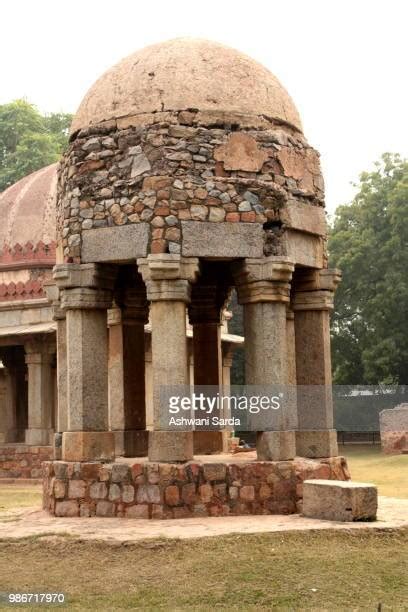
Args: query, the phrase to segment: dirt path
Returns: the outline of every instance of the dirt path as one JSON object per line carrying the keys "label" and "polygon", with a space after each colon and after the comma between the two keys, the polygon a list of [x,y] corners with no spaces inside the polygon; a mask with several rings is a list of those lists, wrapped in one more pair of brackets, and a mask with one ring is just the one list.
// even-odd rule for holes
{"label": "dirt path", "polygon": [[128,541],[143,540],[151,538],[179,538],[183,539],[213,536],[235,533],[257,533],[301,530],[346,529],[389,529],[408,526],[408,500],[384,497],[379,497],[378,521],[371,523],[344,523],[305,518],[299,515],[289,515],[222,517],[179,519],[165,521],[155,520],[104,518],[56,518],[37,508],[11,509],[0,516],[0,538],[16,538],[56,534],[65,534],[86,540]]}

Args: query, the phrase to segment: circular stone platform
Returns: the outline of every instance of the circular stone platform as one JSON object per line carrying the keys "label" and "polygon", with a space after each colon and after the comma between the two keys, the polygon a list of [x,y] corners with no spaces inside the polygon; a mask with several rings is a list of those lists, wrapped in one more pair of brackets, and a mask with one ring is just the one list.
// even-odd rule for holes
{"label": "circular stone platform", "polygon": [[346,458],[340,457],[312,460],[297,457],[292,461],[257,461],[253,452],[245,454],[200,456],[185,464],[153,463],[144,458],[122,459],[114,463],[80,463],[57,461],[45,463],[44,494],[44,508],[56,516],[75,517],[102,516],[151,519],[166,519],[207,516],[282,514],[291,514],[301,511],[303,481],[310,478],[341,480],[349,480]]}

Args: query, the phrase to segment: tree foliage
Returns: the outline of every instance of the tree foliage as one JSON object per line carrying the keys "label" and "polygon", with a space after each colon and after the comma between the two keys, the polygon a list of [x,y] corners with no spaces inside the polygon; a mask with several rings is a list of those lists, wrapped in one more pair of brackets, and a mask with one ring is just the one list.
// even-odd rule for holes
{"label": "tree foliage", "polygon": [[408,384],[408,162],[397,155],[384,154],[373,171],[360,175],[359,190],[351,204],[340,206],[336,211],[329,239],[330,266],[342,269],[343,279],[336,293],[334,314],[332,322],[332,335],[334,382],[338,384]]}
{"label": "tree foliage", "polygon": [[24,100],[16,100],[8,104],[0,105],[0,192],[18,180],[30,173],[58,160],[62,150],[67,143],[69,126],[72,119],[71,115],[63,113],[54,113],[42,116],[35,106]]}

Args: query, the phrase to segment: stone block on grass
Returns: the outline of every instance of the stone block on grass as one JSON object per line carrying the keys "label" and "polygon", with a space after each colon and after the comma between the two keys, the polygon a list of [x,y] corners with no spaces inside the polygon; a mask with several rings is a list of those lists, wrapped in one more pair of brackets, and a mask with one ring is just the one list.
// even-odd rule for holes
{"label": "stone block on grass", "polygon": [[307,517],[335,521],[371,521],[376,520],[377,507],[378,503],[377,498],[377,489],[374,485],[370,484],[348,481],[316,480],[306,480],[303,484],[303,515]]}

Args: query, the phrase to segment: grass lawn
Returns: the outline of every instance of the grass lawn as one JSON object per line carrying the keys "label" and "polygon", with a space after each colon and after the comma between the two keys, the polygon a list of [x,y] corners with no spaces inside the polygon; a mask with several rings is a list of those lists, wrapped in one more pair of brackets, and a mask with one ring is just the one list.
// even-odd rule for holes
{"label": "grass lawn", "polygon": [[347,445],[339,447],[339,454],[346,456],[352,479],[356,481],[372,483],[378,486],[379,494],[381,495],[400,498],[408,498],[408,455],[386,455],[382,453],[379,446],[363,445]]}
{"label": "grass lawn", "polygon": [[14,542],[0,541],[0,592],[16,591],[65,592],[70,610],[120,610],[124,609],[155,610],[184,610],[205,611],[215,608],[229,610],[376,610],[381,602],[383,610],[403,610],[408,603],[408,589],[406,568],[408,539],[408,530],[375,532],[366,530],[353,532],[316,532],[226,536],[185,541],[176,540],[143,542],[129,545],[116,545],[96,542],[74,541],[70,538],[32,538]]}
{"label": "grass lawn", "polygon": [[42,505],[42,488],[40,484],[16,484],[0,484],[0,515],[11,508],[21,507],[40,506]]}

